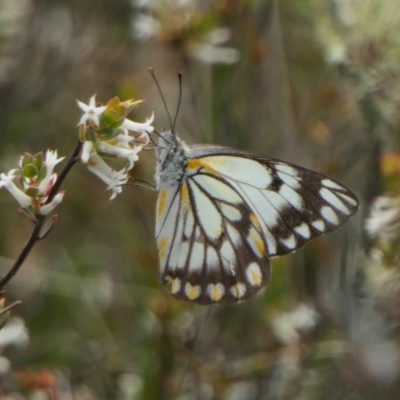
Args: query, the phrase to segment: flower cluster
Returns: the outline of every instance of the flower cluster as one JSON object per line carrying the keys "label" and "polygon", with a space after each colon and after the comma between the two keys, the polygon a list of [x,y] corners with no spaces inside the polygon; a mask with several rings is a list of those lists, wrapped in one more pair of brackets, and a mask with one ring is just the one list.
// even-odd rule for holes
{"label": "flower cluster", "polygon": [[322,45],[328,62],[335,66],[339,66],[341,71],[351,78],[357,92],[358,100],[368,98],[367,120],[373,111],[375,119],[379,118],[386,124],[397,123],[397,112],[400,102],[399,80],[400,72],[400,48],[398,38],[400,30],[400,9],[394,6],[393,0],[366,1],[354,0],[330,0],[331,6],[326,8],[329,14],[329,19],[319,17],[318,38]]}
{"label": "flower cluster", "polygon": [[233,64],[239,60],[240,54],[237,49],[221,46],[231,38],[231,31],[227,28],[219,26],[216,10],[212,10],[212,4],[209,10],[204,10],[200,1],[193,0],[157,0],[153,1],[145,0],[136,0],[138,11],[132,24],[134,33],[137,38],[144,41],[152,39],[178,47],[186,56],[194,58],[206,64],[220,63],[225,64]]}
{"label": "flower cluster", "polygon": [[319,318],[319,314],[310,306],[303,304],[299,304],[295,309],[290,312],[283,313],[272,319],[272,329],[277,339],[279,339],[284,345],[298,344],[301,338],[301,333],[307,333],[313,330],[317,325]]}
{"label": "flower cluster", "polygon": [[[136,161],[138,161],[138,153],[148,144],[150,139],[149,135],[154,129],[152,125],[154,118],[154,114],[144,123],[138,123],[125,118],[134,112],[141,101],[134,101],[130,100],[122,102],[116,97],[108,102],[105,106],[101,105],[96,106],[95,96],[92,96],[88,105],[78,101],[78,105],[84,113],[81,118],[79,123],[80,129],[80,139],[83,143],[83,147],[81,155],[81,161],[88,165],[88,169],[95,174],[107,184],[109,190],[112,190],[111,200],[115,198],[122,190],[121,185],[125,184],[128,180],[128,171],[132,169]],[[117,157],[122,158],[127,160],[127,165],[117,172],[107,164],[104,159],[114,158]]]}
{"label": "flower cluster", "polygon": [[375,199],[371,207],[370,214],[365,224],[366,231],[370,237],[378,237],[383,241],[389,241],[394,240],[400,237],[400,198],[398,197],[381,196]]}
{"label": "flower cluster", "polygon": [[[53,172],[54,168],[63,158],[57,158],[57,151],[48,150],[44,160],[42,152],[34,155],[27,153],[20,157],[19,168],[10,170],[7,174],[2,173],[0,176],[0,188],[5,187],[15,198],[21,207],[30,218],[35,221],[39,215],[43,216],[49,214],[62,200],[64,195],[64,191],[60,192],[49,202],[49,195],[57,179],[57,174]],[[13,182],[18,177],[18,185]]]}

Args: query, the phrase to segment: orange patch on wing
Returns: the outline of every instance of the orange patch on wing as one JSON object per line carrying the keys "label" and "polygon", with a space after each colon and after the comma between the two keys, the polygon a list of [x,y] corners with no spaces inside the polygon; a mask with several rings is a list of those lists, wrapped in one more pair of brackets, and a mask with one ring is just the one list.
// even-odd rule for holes
{"label": "orange patch on wing", "polygon": [[158,243],[159,253],[160,260],[163,260],[165,256],[167,246],[168,242],[168,238],[167,237],[162,237]]}
{"label": "orange patch on wing", "polygon": [[252,280],[252,283],[255,285],[261,285],[262,281],[262,277],[259,272],[252,269],[250,272]]}
{"label": "orange patch on wing", "polygon": [[261,256],[265,255],[265,249],[264,242],[258,237],[255,236],[251,238],[253,240],[258,251],[260,255]]}
{"label": "orange patch on wing", "polygon": [[183,183],[182,187],[181,188],[181,203],[185,205],[188,203],[188,188],[186,183]]}
{"label": "orange patch on wing", "polygon": [[231,292],[233,296],[239,299],[244,296],[246,291],[246,287],[243,283],[239,282],[238,282],[233,286],[231,288]]}
{"label": "orange patch on wing", "polygon": [[250,216],[251,221],[255,227],[258,231],[261,231],[261,226],[259,221],[255,214],[251,213]]}
{"label": "orange patch on wing", "polygon": [[178,278],[176,278],[172,280],[171,294],[175,294],[180,290],[181,286],[181,280]]}
{"label": "orange patch on wing", "polygon": [[210,284],[208,289],[211,297],[212,301],[217,302],[222,298],[224,289],[222,285],[220,284]]}
{"label": "orange patch on wing", "polygon": [[201,159],[190,159],[187,164],[187,168],[188,170],[197,171],[197,170],[202,169],[207,172],[217,175],[217,172],[205,161]]}
{"label": "orange patch on wing", "polygon": [[193,286],[187,282],[185,290],[187,296],[189,300],[193,300],[197,298],[200,294],[200,287],[199,285],[195,285]]}
{"label": "orange patch on wing", "polygon": [[165,208],[167,195],[167,191],[164,189],[162,189],[159,194],[157,205],[157,218],[159,219],[161,216]]}

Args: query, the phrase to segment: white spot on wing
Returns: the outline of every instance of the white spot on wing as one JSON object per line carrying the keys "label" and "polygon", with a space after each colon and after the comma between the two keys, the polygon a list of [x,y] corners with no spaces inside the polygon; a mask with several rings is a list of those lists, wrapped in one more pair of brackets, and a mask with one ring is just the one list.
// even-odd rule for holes
{"label": "white spot on wing", "polygon": [[294,177],[281,172],[278,172],[277,174],[280,179],[286,184],[292,188],[294,189],[298,189],[300,187],[300,183],[298,179],[299,178],[294,178]]}
{"label": "white spot on wing", "polygon": [[220,254],[223,266],[225,271],[230,275],[235,275],[233,267],[236,263],[236,256],[233,248],[231,244],[228,240],[225,240],[222,245],[220,250]]}
{"label": "white spot on wing", "polygon": [[200,294],[200,285],[191,285],[190,283],[186,283],[185,288],[185,293],[188,299],[191,300],[195,300]]}
{"label": "white spot on wing", "polygon": [[221,299],[225,292],[225,287],[220,283],[216,283],[218,284],[209,284],[207,287],[207,292],[210,297],[213,301],[218,301]]}
{"label": "white spot on wing", "polygon": [[285,184],[282,184],[279,190],[279,194],[285,198],[294,208],[300,211],[304,210],[303,209],[303,200],[301,196],[294,190],[289,186]]}
{"label": "white spot on wing", "polygon": [[262,282],[262,274],[259,266],[257,263],[253,262],[248,267],[246,271],[246,277],[249,283],[254,286],[260,286]]}
{"label": "white spot on wing", "polygon": [[186,222],[184,230],[184,234],[187,238],[191,238],[193,231],[194,225],[194,221],[193,212],[191,208],[187,211]]}
{"label": "white spot on wing", "polygon": [[[170,219],[172,214],[173,215],[172,219],[175,219],[175,215],[178,211],[178,207],[177,202],[178,204],[179,195],[173,197],[178,190],[178,183],[171,185],[163,185],[160,190],[157,202],[157,209],[156,228],[155,233],[157,238],[161,233],[160,231],[164,225],[166,219]],[[160,215],[158,215],[158,210],[160,210],[160,206],[161,198],[160,193],[164,193],[165,197],[164,198],[164,203],[162,207],[162,211]],[[170,209],[172,200],[174,203],[173,207]]]}
{"label": "white spot on wing", "polygon": [[219,200],[232,203],[239,204],[243,202],[242,199],[234,189],[219,180],[206,175],[196,175],[193,179],[213,198]]}
{"label": "white spot on wing", "polygon": [[296,238],[293,234],[288,237],[289,238],[284,239],[280,239],[280,241],[283,245],[289,249],[295,249],[296,245]]}
{"label": "white spot on wing", "polygon": [[263,230],[267,244],[268,250],[268,255],[271,256],[275,255],[277,250],[277,244],[275,239],[269,230],[267,229],[268,230]]}
{"label": "white spot on wing", "polygon": [[325,206],[321,208],[320,212],[323,218],[331,224],[333,225],[337,225],[339,224],[339,220],[336,214],[331,207],[327,206]]}
{"label": "white spot on wing", "polygon": [[343,187],[335,182],[329,179],[323,179],[321,183],[322,183],[322,185],[328,188],[335,189],[343,190]]}
{"label": "white spot on wing", "polygon": [[176,294],[181,288],[181,280],[178,278],[176,278],[172,280],[171,290],[171,294]]}
{"label": "white spot on wing", "polygon": [[291,166],[287,164],[280,163],[276,163],[275,165],[275,169],[288,175],[290,175],[296,177],[297,175],[297,170]]}
{"label": "white spot on wing", "polygon": [[314,220],[316,221],[312,222],[312,226],[316,229],[322,232],[325,231],[325,223],[321,220]]}
{"label": "white spot on wing", "polygon": [[245,284],[238,282],[233,286],[232,286],[230,290],[233,296],[239,299],[245,295],[246,289],[246,288]]}
{"label": "white spot on wing", "polygon": [[357,207],[357,202],[352,198],[348,196],[347,195],[340,192],[336,192],[340,197],[346,201],[351,205],[355,207],[356,205]]}
{"label": "white spot on wing", "polygon": [[319,193],[324,200],[330,204],[335,208],[345,214],[348,215],[350,214],[350,211],[345,205],[334,193],[329,190],[325,188],[322,188]]}
{"label": "white spot on wing", "polygon": [[256,216],[260,224],[268,246],[268,254],[272,256],[276,254],[277,246],[276,240],[271,233],[270,229],[275,227],[280,216],[276,210],[266,199],[263,194],[259,189],[253,188],[247,185],[240,185],[235,182],[230,182],[243,197]]}
{"label": "white spot on wing", "polygon": [[181,246],[178,263],[177,264],[176,268],[178,269],[182,269],[185,267],[190,247],[189,246],[189,242],[185,241],[183,241]]}
{"label": "white spot on wing", "polygon": [[309,227],[306,223],[302,223],[302,224],[294,228],[294,231],[301,236],[306,239],[309,239],[311,235],[311,233]]}
{"label": "white spot on wing", "polygon": [[232,156],[211,156],[202,158],[203,161],[220,174],[239,182],[243,182],[258,188],[266,188],[272,183],[272,175],[270,170],[257,161],[248,158]]}
{"label": "white spot on wing", "polygon": [[203,266],[204,256],[204,243],[202,242],[194,242],[192,248],[191,255],[190,253],[189,270],[191,272],[195,271],[199,271],[201,270]]}
{"label": "white spot on wing", "polygon": [[224,216],[230,220],[231,221],[238,221],[240,220],[242,216],[240,212],[237,208],[234,207],[224,203],[220,203],[220,209]]}
{"label": "white spot on wing", "polygon": [[254,252],[257,256],[261,258],[261,257],[265,256],[265,249],[264,242],[262,238],[256,229],[252,226],[249,231],[248,238],[247,236],[247,241]]}
{"label": "white spot on wing", "polygon": [[213,269],[214,269],[218,268],[219,264],[219,259],[218,255],[216,251],[213,247],[209,246],[207,248],[206,258],[207,272]]}
{"label": "white spot on wing", "polygon": [[227,231],[233,245],[236,246],[242,243],[242,239],[240,234],[231,224],[227,225]]}
{"label": "white spot on wing", "polygon": [[270,204],[274,207],[277,212],[279,212],[286,208],[290,206],[287,200],[279,194],[276,192],[269,190],[263,190],[262,193],[263,195]]}
{"label": "white spot on wing", "polygon": [[190,187],[192,191],[197,212],[197,216],[202,227],[208,238],[214,241],[214,240],[218,239],[222,232],[222,218],[220,214],[215,206],[212,202],[194,183],[190,183]]}
{"label": "white spot on wing", "polygon": [[[179,210],[179,196],[175,196],[172,205],[169,203],[164,207],[168,207],[168,212],[165,212],[165,219],[161,221],[161,218],[156,227],[156,237],[163,237],[169,235],[174,231],[175,225]],[[168,199],[172,198],[172,196],[168,196]]]}
{"label": "white spot on wing", "polygon": [[266,199],[261,190],[248,185],[243,184],[239,184],[233,183],[239,192],[241,193],[248,204],[253,210],[259,220],[260,221],[264,221],[268,228],[272,228],[277,225],[277,223],[280,217],[279,213],[276,210]]}
{"label": "white spot on wing", "polygon": [[[183,228],[184,216],[182,215],[184,212],[181,208],[181,210],[178,221],[178,225],[176,229],[176,234],[174,238],[174,243],[173,243],[168,264],[169,269],[173,271],[174,270],[176,269],[180,257],[182,241]],[[172,232],[169,234],[172,235]]]}

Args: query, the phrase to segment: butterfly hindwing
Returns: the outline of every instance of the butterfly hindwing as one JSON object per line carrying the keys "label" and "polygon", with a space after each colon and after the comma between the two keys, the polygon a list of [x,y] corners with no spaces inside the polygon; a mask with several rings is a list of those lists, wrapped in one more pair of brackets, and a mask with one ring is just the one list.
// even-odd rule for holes
{"label": "butterfly hindwing", "polygon": [[[237,302],[252,297],[260,288],[268,283],[270,275],[269,260],[265,241],[256,218],[245,205],[240,195],[228,184],[209,175],[196,172],[181,183],[178,193],[168,195],[180,204],[179,214],[174,212],[174,201],[172,201],[171,212],[167,213],[164,225],[156,236],[160,255],[160,278],[163,283],[171,283],[171,292],[176,298],[204,304]],[[166,249],[164,243],[168,243]]]}

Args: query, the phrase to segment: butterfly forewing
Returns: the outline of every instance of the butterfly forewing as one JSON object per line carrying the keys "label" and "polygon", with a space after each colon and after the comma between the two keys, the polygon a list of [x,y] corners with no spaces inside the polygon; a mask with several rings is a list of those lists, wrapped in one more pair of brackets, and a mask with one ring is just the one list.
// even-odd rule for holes
{"label": "butterfly forewing", "polygon": [[313,238],[332,231],[345,222],[356,211],[358,204],[356,197],[344,186],[320,174],[273,159],[218,146],[188,146],[183,145],[179,149],[187,158],[172,154],[173,163],[164,166],[167,171],[159,186],[160,190],[157,207],[156,235],[160,259],[160,278],[163,283],[171,283],[171,292],[177,299],[192,301],[201,304],[238,302],[252,297],[270,281],[270,257],[291,253]]}
{"label": "butterfly forewing", "polygon": [[[358,201],[352,192],[337,182],[321,174],[276,160],[230,149],[211,146],[204,151],[202,147],[195,147],[193,151],[197,161],[206,164],[215,174],[235,188],[246,204],[257,217],[261,225],[262,232],[267,243],[269,257],[278,256],[290,253],[301,247],[311,239],[334,230],[348,220],[356,211],[358,207]],[[237,175],[232,172],[232,165],[240,165],[243,171]],[[251,176],[257,167],[257,177]]]}

